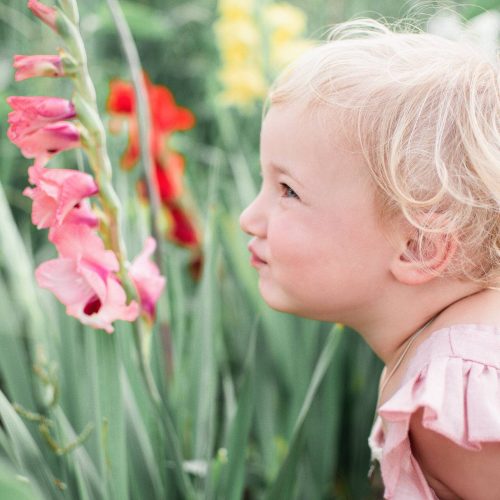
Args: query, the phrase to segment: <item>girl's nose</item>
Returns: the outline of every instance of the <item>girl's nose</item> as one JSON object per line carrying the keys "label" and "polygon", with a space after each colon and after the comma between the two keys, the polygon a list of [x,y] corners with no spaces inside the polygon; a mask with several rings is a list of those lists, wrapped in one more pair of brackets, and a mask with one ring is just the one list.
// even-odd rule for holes
{"label": "girl's nose", "polygon": [[261,193],[252,202],[251,204],[247,206],[241,214],[239,220],[240,226],[245,233],[260,238],[264,238],[266,234],[266,219],[263,204],[261,198]]}

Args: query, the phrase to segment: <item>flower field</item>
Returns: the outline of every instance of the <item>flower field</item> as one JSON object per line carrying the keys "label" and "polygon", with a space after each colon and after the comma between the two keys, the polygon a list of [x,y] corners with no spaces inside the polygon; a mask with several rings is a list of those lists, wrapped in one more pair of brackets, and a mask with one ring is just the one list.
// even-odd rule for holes
{"label": "flower field", "polygon": [[[381,363],[349,327],[302,319],[271,310],[259,296],[256,273],[249,264],[248,238],[239,227],[238,216],[259,190],[259,133],[266,92],[275,75],[289,62],[322,38],[331,24],[362,15],[400,17],[408,13],[394,0],[344,2],[320,0],[288,3],[269,0],[0,0],[0,319],[0,499],[179,499],[268,500],[377,499],[380,491],[368,482],[369,454],[367,439],[373,419]],[[465,22],[451,13],[420,12],[434,31],[481,32],[486,45],[499,34],[498,1],[485,0],[458,10]]]}

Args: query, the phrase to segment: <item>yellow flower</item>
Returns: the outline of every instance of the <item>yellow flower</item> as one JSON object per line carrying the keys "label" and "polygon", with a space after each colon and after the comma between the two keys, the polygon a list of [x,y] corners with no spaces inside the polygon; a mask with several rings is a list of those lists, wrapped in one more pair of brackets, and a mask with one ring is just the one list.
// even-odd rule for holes
{"label": "yellow flower", "polygon": [[248,108],[253,102],[261,100],[265,97],[269,84],[266,78],[279,71],[313,44],[299,38],[306,28],[306,16],[302,10],[287,3],[279,3],[261,7],[262,21],[258,23],[255,0],[219,0],[220,19],[213,25],[218,44],[223,68],[219,73],[219,80],[223,89],[220,98],[222,104]]}
{"label": "yellow flower", "polygon": [[224,88],[220,96],[222,103],[226,105],[248,105],[257,99],[261,99],[266,95],[267,87],[267,83],[262,73],[261,68],[257,65],[239,65],[237,66],[227,66],[219,72],[219,78]]}
{"label": "yellow flower", "polygon": [[229,21],[225,17],[214,24],[214,28],[217,38],[222,57],[228,64],[245,63],[255,58],[260,52],[260,34],[255,25],[250,19],[239,19],[235,21]]}
{"label": "yellow flower", "polygon": [[264,22],[268,28],[272,38],[272,43],[283,43],[299,36],[304,32],[306,25],[306,15],[302,10],[287,3],[277,3],[266,6],[263,11]]}
{"label": "yellow flower", "polygon": [[255,5],[254,0],[219,0],[218,7],[221,17],[230,20],[245,19],[253,16]]}

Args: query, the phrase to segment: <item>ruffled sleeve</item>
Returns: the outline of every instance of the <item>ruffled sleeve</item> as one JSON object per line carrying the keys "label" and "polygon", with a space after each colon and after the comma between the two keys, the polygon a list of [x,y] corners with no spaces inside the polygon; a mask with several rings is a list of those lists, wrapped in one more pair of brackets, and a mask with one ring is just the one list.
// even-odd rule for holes
{"label": "ruffled sleeve", "polygon": [[419,466],[412,454],[408,435],[411,415],[423,407],[423,426],[446,437],[458,445],[467,449],[479,450],[483,442],[500,442],[500,329],[491,325],[456,325],[433,333],[419,348],[409,367],[402,385],[394,395],[380,407],[378,412],[384,423],[383,429],[379,428],[377,432],[383,432],[383,440],[379,435],[378,440],[382,445],[381,469],[385,487],[385,498],[399,500],[411,498],[433,499],[437,498],[427,483]]}

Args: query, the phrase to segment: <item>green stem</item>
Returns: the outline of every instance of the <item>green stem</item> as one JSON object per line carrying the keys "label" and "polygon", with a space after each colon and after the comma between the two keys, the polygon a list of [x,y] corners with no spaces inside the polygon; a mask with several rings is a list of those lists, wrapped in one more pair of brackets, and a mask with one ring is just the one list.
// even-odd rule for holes
{"label": "green stem", "polygon": [[150,396],[156,407],[161,404],[161,398],[155,382],[153,376],[150,365],[150,348],[152,332],[151,330],[151,326],[146,319],[141,316],[134,324],[135,334],[134,338],[139,356],[140,368]]}
{"label": "green stem", "polygon": [[[139,127],[140,144],[144,145],[140,149],[140,153],[149,193],[152,211],[154,236],[160,247],[162,239],[159,235],[161,234],[161,204],[158,193],[152,178],[153,172],[153,159],[149,148],[150,142],[150,113],[147,90],[143,76],[143,71],[138,52],[128,25],[125,18],[122,8],[117,0],[107,0],[108,6],[115,23],[122,45],[124,52],[128,62],[135,91],[137,108],[137,115]],[[159,248],[161,255],[163,249]]]}
{"label": "green stem", "polygon": [[58,4],[68,17],[74,24],[78,24],[79,20],[79,15],[76,0],[58,0]]}
{"label": "green stem", "polygon": [[183,497],[187,500],[196,500],[196,495],[194,489],[183,470],[183,461],[180,444],[177,435],[171,416],[172,412],[167,400],[161,398],[154,380],[150,365],[150,345],[152,332],[151,325],[142,316],[135,324],[135,341],[140,360],[140,367],[152,404],[157,416],[163,427],[168,448],[173,457],[175,465],[175,472]]}

